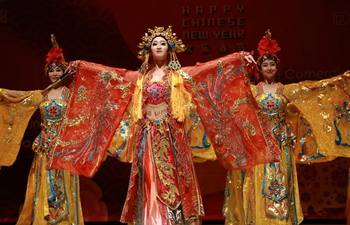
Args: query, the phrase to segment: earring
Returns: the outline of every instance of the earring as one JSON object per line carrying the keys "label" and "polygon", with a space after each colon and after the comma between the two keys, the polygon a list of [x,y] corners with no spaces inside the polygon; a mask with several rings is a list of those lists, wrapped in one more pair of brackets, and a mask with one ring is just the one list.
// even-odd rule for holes
{"label": "earring", "polygon": [[175,70],[177,70],[181,68],[181,66],[180,62],[179,62],[175,52],[171,52],[170,57],[170,61],[168,65],[171,68]]}
{"label": "earring", "polygon": [[139,70],[140,73],[143,74],[148,70],[149,53],[145,53],[145,59],[141,66]]}

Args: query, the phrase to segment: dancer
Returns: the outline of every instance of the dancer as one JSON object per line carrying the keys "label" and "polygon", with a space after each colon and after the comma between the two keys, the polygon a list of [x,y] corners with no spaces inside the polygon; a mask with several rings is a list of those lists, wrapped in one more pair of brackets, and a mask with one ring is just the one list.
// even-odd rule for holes
{"label": "dancer", "polygon": [[[143,63],[139,71],[112,68],[90,62],[78,61],[72,63],[68,69],[76,72],[75,87],[62,129],[53,145],[55,150],[51,167],[66,169],[89,177],[95,174],[107,151],[120,160],[132,163],[129,187],[121,218],[122,222],[138,224],[200,224],[204,211],[200,192],[193,164],[193,153],[191,148],[200,135],[208,134],[210,141],[202,137],[205,151],[213,151],[213,146],[221,164],[227,168],[248,168],[257,164],[279,160],[278,149],[272,142],[272,138],[268,132],[266,121],[260,121],[261,115],[251,103],[252,97],[249,87],[250,66],[254,63],[252,56],[246,52],[234,53],[225,57],[191,67],[182,68],[175,53],[183,52],[185,47],[172,31],[172,28],[155,27],[154,31],[150,28],[139,45],[141,49],[139,56]],[[188,118],[193,122],[191,111],[195,111],[198,119],[194,124],[188,123]],[[257,152],[257,146],[262,147]]]}
{"label": "dancer", "polygon": [[349,74],[343,74],[336,77],[319,81],[305,81],[294,84],[284,85],[276,81],[276,76],[279,67],[280,61],[276,54],[281,49],[276,41],[271,39],[271,34],[268,29],[258,45],[259,57],[257,61],[257,65],[261,80],[256,86],[252,85],[252,91],[258,104],[268,119],[271,128],[270,130],[281,151],[281,162],[273,162],[261,165],[245,170],[233,170],[228,172],[223,213],[226,218],[225,224],[254,224],[258,225],[269,224],[299,224],[304,220],[299,198],[298,183],[296,169],[296,163],[310,163],[330,161],[337,157],[349,157],[349,146],[342,137],[348,135],[349,123],[341,123],[346,113],[344,109],[349,101]]}
{"label": "dancer", "polygon": [[[1,126],[6,133],[0,133],[6,138],[1,144],[1,154],[11,155],[11,159],[2,160],[1,165],[11,166],[18,153],[25,129],[31,116],[38,107],[41,114],[41,132],[34,141],[32,148],[35,153],[33,162],[29,173],[25,201],[17,223],[18,225],[35,224],[39,225],[48,224],[84,224],[79,194],[79,176],[63,170],[47,169],[47,162],[51,149],[50,144],[58,132],[67,106],[70,94],[70,90],[62,83],[58,83],[57,85],[45,92],[37,91],[31,92],[17,91],[2,89],[1,93],[2,99],[0,106],[5,110],[1,110],[1,114],[4,114],[3,126]],[[62,50],[57,44],[55,36],[51,34],[52,47],[47,56],[44,70],[46,76],[52,83],[58,80],[63,74],[68,65],[65,61]],[[10,150],[12,154],[7,154]]]}

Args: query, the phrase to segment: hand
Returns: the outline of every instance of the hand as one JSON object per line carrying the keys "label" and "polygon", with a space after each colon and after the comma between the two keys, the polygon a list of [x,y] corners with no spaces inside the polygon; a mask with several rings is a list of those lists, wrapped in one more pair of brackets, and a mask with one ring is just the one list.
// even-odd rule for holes
{"label": "hand", "polygon": [[248,64],[252,63],[256,64],[256,62],[251,54],[246,54],[248,55],[244,55],[244,59],[246,60]]}
{"label": "hand", "polygon": [[77,65],[78,61],[73,61],[71,62],[70,62],[67,68],[64,72],[65,74],[68,73],[70,75],[75,74],[77,70]]}
{"label": "hand", "polygon": [[64,74],[68,73],[68,74],[72,75],[70,74],[75,74],[76,70],[75,72],[75,68],[69,65],[65,71],[64,70]]}

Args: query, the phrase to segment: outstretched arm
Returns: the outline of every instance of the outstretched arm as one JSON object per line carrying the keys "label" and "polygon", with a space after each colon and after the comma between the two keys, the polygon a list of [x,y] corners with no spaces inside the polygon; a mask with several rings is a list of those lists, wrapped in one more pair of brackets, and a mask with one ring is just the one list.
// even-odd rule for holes
{"label": "outstretched arm", "polygon": [[223,166],[228,169],[240,169],[249,168],[257,164],[270,162],[279,160],[279,150],[272,138],[269,131],[269,127],[264,118],[251,93],[249,79],[253,74],[256,67],[255,62],[250,54],[246,52],[234,53],[218,59],[204,63],[199,63],[188,70],[189,75],[189,82],[186,83],[188,89],[192,94],[198,112],[209,138],[213,145],[218,159]]}
{"label": "outstretched arm", "polygon": [[4,94],[8,95],[8,96],[16,98],[19,97],[23,96],[26,92],[24,91],[12,90],[1,88],[0,91],[1,92]]}
{"label": "outstretched arm", "polygon": [[316,81],[304,81],[292,84],[284,85],[284,93],[290,102],[290,106],[293,110],[289,119],[291,126],[296,134],[298,139],[295,151],[300,162],[305,163],[325,161],[331,160],[337,157],[350,157],[350,142],[348,138],[350,134],[350,119],[349,115],[350,97],[350,72],[346,73],[327,79]]}
{"label": "outstretched arm", "polygon": [[130,101],[134,90],[134,84],[129,78],[131,71],[109,67],[99,64],[83,61],[79,61],[74,82],[74,86],[64,120],[60,128],[60,132],[52,143],[54,155],[51,164],[54,169],[64,169],[84,176],[91,177],[95,174],[104,158],[113,136]]}
{"label": "outstretched arm", "polygon": [[30,91],[26,92],[16,91],[9,91],[6,89],[0,89],[0,157],[0,166],[11,166],[16,159],[17,155],[19,151],[21,142],[28,123],[32,115],[36,110],[42,100],[42,96],[40,91]]}

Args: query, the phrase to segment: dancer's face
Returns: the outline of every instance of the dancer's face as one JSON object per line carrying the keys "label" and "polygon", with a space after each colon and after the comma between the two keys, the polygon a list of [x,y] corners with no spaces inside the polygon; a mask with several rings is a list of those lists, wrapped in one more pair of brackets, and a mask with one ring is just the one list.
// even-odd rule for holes
{"label": "dancer's face", "polygon": [[168,52],[168,44],[166,40],[162,37],[158,37],[154,38],[151,44],[151,51],[154,59],[166,59]]}
{"label": "dancer's face", "polygon": [[52,67],[48,72],[48,76],[50,80],[52,83],[59,79],[63,74],[63,72],[62,68],[58,67]]}
{"label": "dancer's face", "polygon": [[261,71],[264,78],[268,80],[274,79],[276,75],[277,71],[278,71],[276,62],[273,60],[265,60],[261,65]]}

